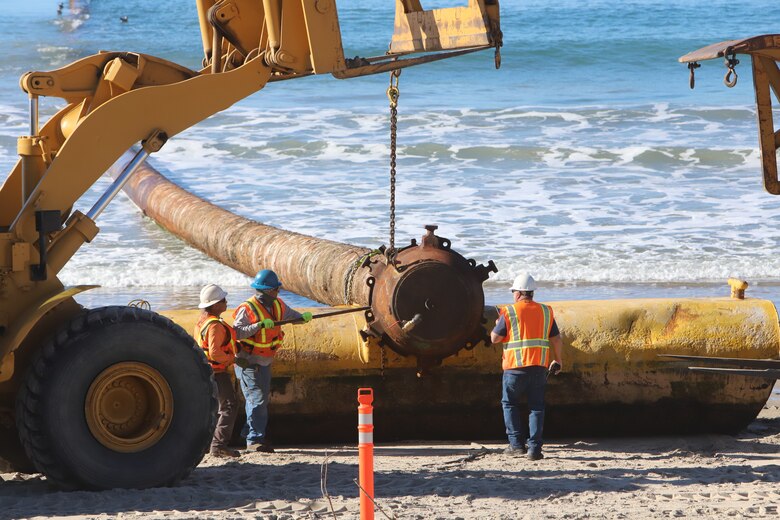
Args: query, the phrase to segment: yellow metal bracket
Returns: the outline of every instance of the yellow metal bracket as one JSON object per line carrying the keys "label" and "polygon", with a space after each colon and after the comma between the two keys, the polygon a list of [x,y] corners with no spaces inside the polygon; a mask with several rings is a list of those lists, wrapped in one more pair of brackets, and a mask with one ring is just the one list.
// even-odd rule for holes
{"label": "yellow metal bracket", "polygon": [[84,291],[99,287],[95,285],[81,285],[67,288],[48,297],[41,301],[36,305],[31,305],[28,310],[13,323],[0,340],[0,358],[4,361],[0,367],[0,382],[9,380],[14,373],[13,353],[21,344],[38,321],[48,312],[63,302]]}
{"label": "yellow metal bracket", "polygon": [[[500,57],[499,50],[503,43],[500,27],[499,4],[498,0],[469,0],[467,6],[428,10],[424,10],[418,0],[396,0],[395,30],[386,56],[360,57],[345,60],[344,68],[334,69],[332,73],[336,78],[343,79],[397,70],[412,66],[458,56],[491,48],[496,50],[495,64],[497,69],[500,65]],[[412,53],[431,53],[413,58],[398,58]]]}
{"label": "yellow metal bracket", "polygon": [[451,50],[474,47],[495,46],[500,40],[498,0],[469,0],[467,6],[428,10],[424,10],[418,0],[396,0],[396,8],[394,32],[390,46],[389,54]]}

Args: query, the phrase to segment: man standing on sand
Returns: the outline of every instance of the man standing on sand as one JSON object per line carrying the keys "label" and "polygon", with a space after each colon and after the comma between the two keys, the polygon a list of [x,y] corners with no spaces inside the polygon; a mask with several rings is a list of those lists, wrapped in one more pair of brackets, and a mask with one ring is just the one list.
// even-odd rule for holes
{"label": "man standing on sand", "polygon": [[[511,454],[527,454],[530,460],[542,460],[542,440],[544,417],[544,398],[548,364],[550,373],[556,375],[562,368],[562,341],[551,307],[532,301],[537,285],[529,273],[521,273],[515,280],[511,289],[515,303],[500,309],[496,325],[491,334],[491,340],[494,344],[503,343],[502,367],[503,371],[502,407],[509,446],[504,452]],[[527,394],[529,411],[528,430],[520,413],[520,396]],[[552,345],[554,358],[550,363],[550,349]]]}
{"label": "man standing on sand", "polygon": [[227,309],[226,292],[217,285],[209,284],[201,289],[199,308],[203,310],[195,326],[194,336],[204,350],[213,370],[217,386],[219,407],[218,412],[218,419],[211,445],[210,454],[219,457],[239,457],[239,452],[228,447],[237,414],[237,401],[232,381],[227,370],[234,362],[235,346],[234,330],[219,317]]}
{"label": "man standing on sand", "polygon": [[250,286],[257,291],[254,296],[236,308],[234,315],[234,325],[240,348],[236,358],[235,374],[241,385],[246,402],[247,423],[244,429],[248,451],[255,451],[273,453],[273,448],[267,443],[266,432],[271,376],[271,365],[277,351],[281,346],[284,334],[275,321],[301,319],[305,324],[312,319],[312,314],[308,312],[300,313],[288,307],[278,296],[282,284],[275,272],[267,269],[258,272]]}

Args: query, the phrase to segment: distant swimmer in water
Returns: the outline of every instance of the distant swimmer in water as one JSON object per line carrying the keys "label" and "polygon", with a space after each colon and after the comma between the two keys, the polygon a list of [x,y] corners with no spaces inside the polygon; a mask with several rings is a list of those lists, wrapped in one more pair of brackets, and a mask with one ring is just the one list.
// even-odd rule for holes
{"label": "distant swimmer in water", "polygon": [[121,22],[126,23],[128,22],[128,17],[126,16],[120,16],[120,18]]}
{"label": "distant swimmer in water", "polygon": [[58,5],[57,14],[61,16],[63,11],[64,5],[61,1]]}

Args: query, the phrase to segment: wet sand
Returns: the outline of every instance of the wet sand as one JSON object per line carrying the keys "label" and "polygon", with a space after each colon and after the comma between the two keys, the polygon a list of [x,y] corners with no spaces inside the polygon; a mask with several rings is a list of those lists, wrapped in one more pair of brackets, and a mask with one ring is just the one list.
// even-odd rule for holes
{"label": "wet sand", "polygon": [[[738,436],[713,435],[678,437],[556,440],[545,446],[545,459],[537,462],[503,454],[504,443],[408,443],[380,445],[375,448],[375,482],[377,502],[390,519],[640,518],[698,517],[715,518],[780,518],[780,396],[774,394],[757,419]],[[176,487],[145,490],[115,490],[100,492],[63,492],[51,488],[42,475],[0,474],[0,518],[217,518],[256,518],[282,520],[323,518],[359,519],[357,479],[357,451],[355,447],[283,447],[273,454],[246,453],[236,462],[207,456],[190,477]],[[376,519],[387,518],[377,510]]]}

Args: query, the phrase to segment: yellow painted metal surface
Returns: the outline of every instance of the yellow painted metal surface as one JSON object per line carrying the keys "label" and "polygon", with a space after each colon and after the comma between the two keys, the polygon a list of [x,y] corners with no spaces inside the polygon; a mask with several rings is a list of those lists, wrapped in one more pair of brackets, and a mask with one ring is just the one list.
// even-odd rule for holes
{"label": "yellow painted metal surface", "polygon": [[[777,311],[769,300],[713,298],[705,299],[664,299],[551,302],[564,341],[564,373],[549,380],[547,398],[549,431],[562,436],[609,433],[687,433],[695,431],[737,431],[755,417],[770,394],[772,385],[769,381],[735,376],[704,376],[687,371],[687,363],[658,358],[666,353],[751,358],[778,358],[780,335]],[[316,422],[326,414],[343,415],[345,432],[352,405],[349,399],[356,385],[373,386],[386,413],[393,416],[393,424],[385,426],[398,437],[466,438],[483,432],[483,439],[500,430],[501,347],[480,345],[445,359],[430,377],[417,378],[414,360],[363,342],[358,332],[366,324],[360,313],[313,321],[305,325],[285,326],[286,338],[275,363],[271,411],[284,426],[305,417]],[[163,312],[191,332],[199,311]],[[486,307],[485,317],[492,326],[497,315],[495,307]],[[478,427],[463,417],[489,422]],[[425,423],[431,416],[437,418],[433,424]],[[286,435],[296,435],[291,427]]]}
{"label": "yellow painted metal surface", "polygon": [[[556,320],[561,331],[564,344],[563,357],[566,372],[575,373],[603,372],[603,365],[610,365],[617,371],[633,365],[653,364],[678,366],[675,362],[659,359],[658,355],[668,353],[761,359],[780,357],[780,329],[777,312],[771,301],[755,299],[738,300],[726,298],[692,299],[650,299],[552,302]],[[380,369],[380,348],[363,341],[358,332],[367,324],[361,312],[311,322],[304,325],[285,325],[284,347],[278,355],[277,372],[281,374],[329,374],[352,370]],[[442,368],[466,368],[479,371],[500,373],[501,350],[499,345],[486,346],[482,344],[444,360]],[[161,311],[191,333],[200,310]],[[416,367],[412,359],[402,357],[386,348],[386,369]],[[493,325],[497,315],[494,307],[486,307],[486,320]],[[228,310],[223,316],[229,324],[232,311]],[[310,308],[313,313],[324,312],[323,308]]]}
{"label": "yellow painted metal surface", "polygon": [[172,392],[165,378],[154,368],[144,363],[127,361],[111,365],[98,375],[90,386],[84,404],[87,425],[91,433],[102,445],[111,450],[123,453],[139,452],[152,446],[160,441],[170,426],[174,411],[174,401]]}
{"label": "yellow painted metal surface", "polygon": [[83,285],[70,287],[63,289],[54,285],[54,292],[40,302],[31,302],[23,308],[27,311],[14,321],[8,328],[0,341],[0,357],[3,361],[0,370],[0,382],[8,381],[13,375],[14,371],[13,357],[10,361],[3,359],[6,355],[11,354],[22,344],[31,330],[47,312],[64,302],[71,300],[73,296],[90,289],[98,287],[93,285]]}
{"label": "yellow painted metal surface", "polygon": [[468,5],[423,11],[420,2],[407,0],[396,0],[396,11],[393,37],[390,47],[390,53],[400,53],[443,50],[490,45],[496,40],[499,20],[498,0],[468,0]]}

